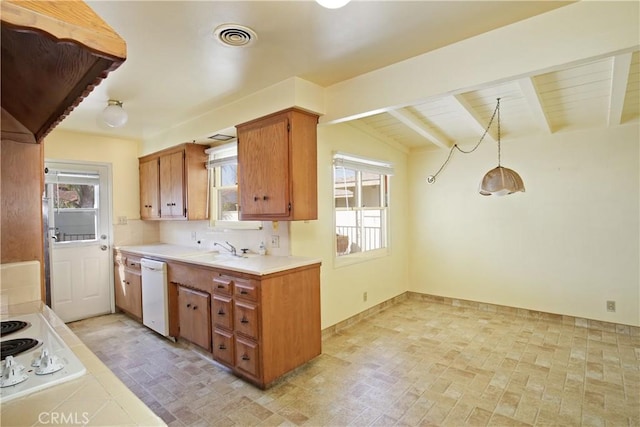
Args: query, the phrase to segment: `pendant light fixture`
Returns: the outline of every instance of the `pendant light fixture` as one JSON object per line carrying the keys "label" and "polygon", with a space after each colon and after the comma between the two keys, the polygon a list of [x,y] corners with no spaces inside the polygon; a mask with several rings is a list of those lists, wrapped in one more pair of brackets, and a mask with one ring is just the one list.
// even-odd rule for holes
{"label": "pendant light fixture", "polygon": [[523,181],[517,172],[511,169],[501,166],[501,140],[500,117],[500,98],[498,98],[496,107],[497,113],[497,122],[498,138],[497,142],[498,148],[498,166],[485,174],[480,184],[479,193],[485,196],[492,195],[501,196],[511,194],[517,192],[525,192]]}
{"label": "pendant light fixture", "polygon": [[123,108],[123,102],[116,100],[109,100],[106,108],[102,112],[101,117],[103,122],[108,126],[113,128],[117,128],[122,126],[126,123],[128,119],[128,115]]}
{"label": "pendant light fixture", "polygon": [[317,3],[326,8],[331,9],[337,9],[342,7],[346,5],[351,0],[316,0]]}
{"label": "pendant light fixture", "polygon": [[455,149],[464,154],[469,154],[475,151],[483,140],[491,127],[494,120],[497,116],[498,136],[497,140],[498,148],[498,166],[485,174],[480,184],[479,193],[485,196],[492,195],[501,196],[526,191],[522,179],[514,170],[501,166],[501,141],[500,118],[500,98],[497,98],[497,103],[492,116],[483,134],[478,142],[470,151],[462,150],[456,143],[451,149],[445,161],[436,173],[427,177],[426,181],[431,184],[435,183],[437,177],[444,168],[451,158]]}

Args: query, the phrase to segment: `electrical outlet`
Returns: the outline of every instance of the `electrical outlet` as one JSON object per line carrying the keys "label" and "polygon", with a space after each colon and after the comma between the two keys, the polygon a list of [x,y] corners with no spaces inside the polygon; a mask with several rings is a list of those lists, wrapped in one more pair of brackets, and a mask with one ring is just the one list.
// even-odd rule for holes
{"label": "electrical outlet", "polygon": [[191,231],[191,237],[192,241],[197,241],[197,234],[194,230],[192,233]]}
{"label": "electrical outlet", "polygon": [[616,310],[616,302],[614,301],[607,301],[606,303],[606,307],[608,312],[615,312]]}
{"label": "electrical outlet", "polygon": [[271,240],[271,247],[274,248],[279,248],[279,236],[277,235],[272,235]]}
{"label": "electrical outlet", "polygon": [[368,296],[367,292],[364,292],[363,295],[363,302],[366,302],[368,298]]}

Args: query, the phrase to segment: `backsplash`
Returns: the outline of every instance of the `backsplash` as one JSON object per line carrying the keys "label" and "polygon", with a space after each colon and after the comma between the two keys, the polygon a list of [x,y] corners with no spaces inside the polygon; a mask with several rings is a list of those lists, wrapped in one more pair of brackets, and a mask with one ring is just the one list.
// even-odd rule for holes
{"label": "backsplash", "polygon": [[114,246],[120,246],[135,245],[155,243],[160,241],[159,221],[151,221],[133,220],[129,219],[126,224],[114,224],[113,228],[114,236]]}
{"label": "backsplash", "polygon": [[[262,230],[225,230],[221,231],[210,228],[208,220],[198,221],[154,221],[128,220],[126,224],[114,224],[114,246],[140,245],[161,242],[199,248],[203,250],[219,250],[219,247],[214,247],[214,242],[223,242],[228,241],[239,250],[247,247],[251,253],[257,253],[261,242],[263,241],[269,255],[286,256],[290,255],[289,230],[289,222],[284,221],[276,222],[266,221],[262,223]],[[278,236],[279,247],[272,247],[272,236]],[[192,238],[195,232],[195,239]]]}
{"label": "backsplash", "polygon": [[[261,242],[264,242],[267,249],[267,254],[283,256],[290,255],[289,234],[289,222],[278,222],[276,231],[274,228],[274,222],[264,221],[262,230],[231,230],[219,231],[209,228],[209,221],[204,221],[159,221],[159,241],[161,242],[193,247],[199,247],[205,250],[219,250],[219,247],[214,247],[214,242],[229,242],[239,250],[247,247],[251,253],[257,253]],[[271,240],[275,234],[279,239],[279,248],[272,247]],[[192,238],[195,232],[195,240]],[[200,245],[196,242],[200,240]]]}

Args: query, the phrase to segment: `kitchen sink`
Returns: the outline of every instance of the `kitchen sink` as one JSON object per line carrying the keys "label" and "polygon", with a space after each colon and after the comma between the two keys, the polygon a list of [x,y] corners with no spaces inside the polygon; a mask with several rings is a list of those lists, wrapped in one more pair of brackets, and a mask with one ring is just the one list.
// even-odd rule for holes
{"label": "kitchen sink", "polygon": [[247,255],[233,255],[229,253],[213,252],[208,252],[204,253],[191,254],[181,257],[186,259],[191,260],[203,262],[218,262],[232,260],[237,260],[250,257]]}

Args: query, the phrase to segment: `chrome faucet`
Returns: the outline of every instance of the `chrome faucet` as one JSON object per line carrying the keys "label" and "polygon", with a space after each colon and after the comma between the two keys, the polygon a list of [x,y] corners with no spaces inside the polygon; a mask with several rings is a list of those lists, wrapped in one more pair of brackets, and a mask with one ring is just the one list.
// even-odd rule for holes
{"label": "chrome faucet", "polygon": [[233,256],[238,256],[237,253],[236,248],[231,244],[227,241],[224,242],[228,245],[228,247],[220,243],[216,242],[214,242],[214,246],[219,246],[230,252]]}

